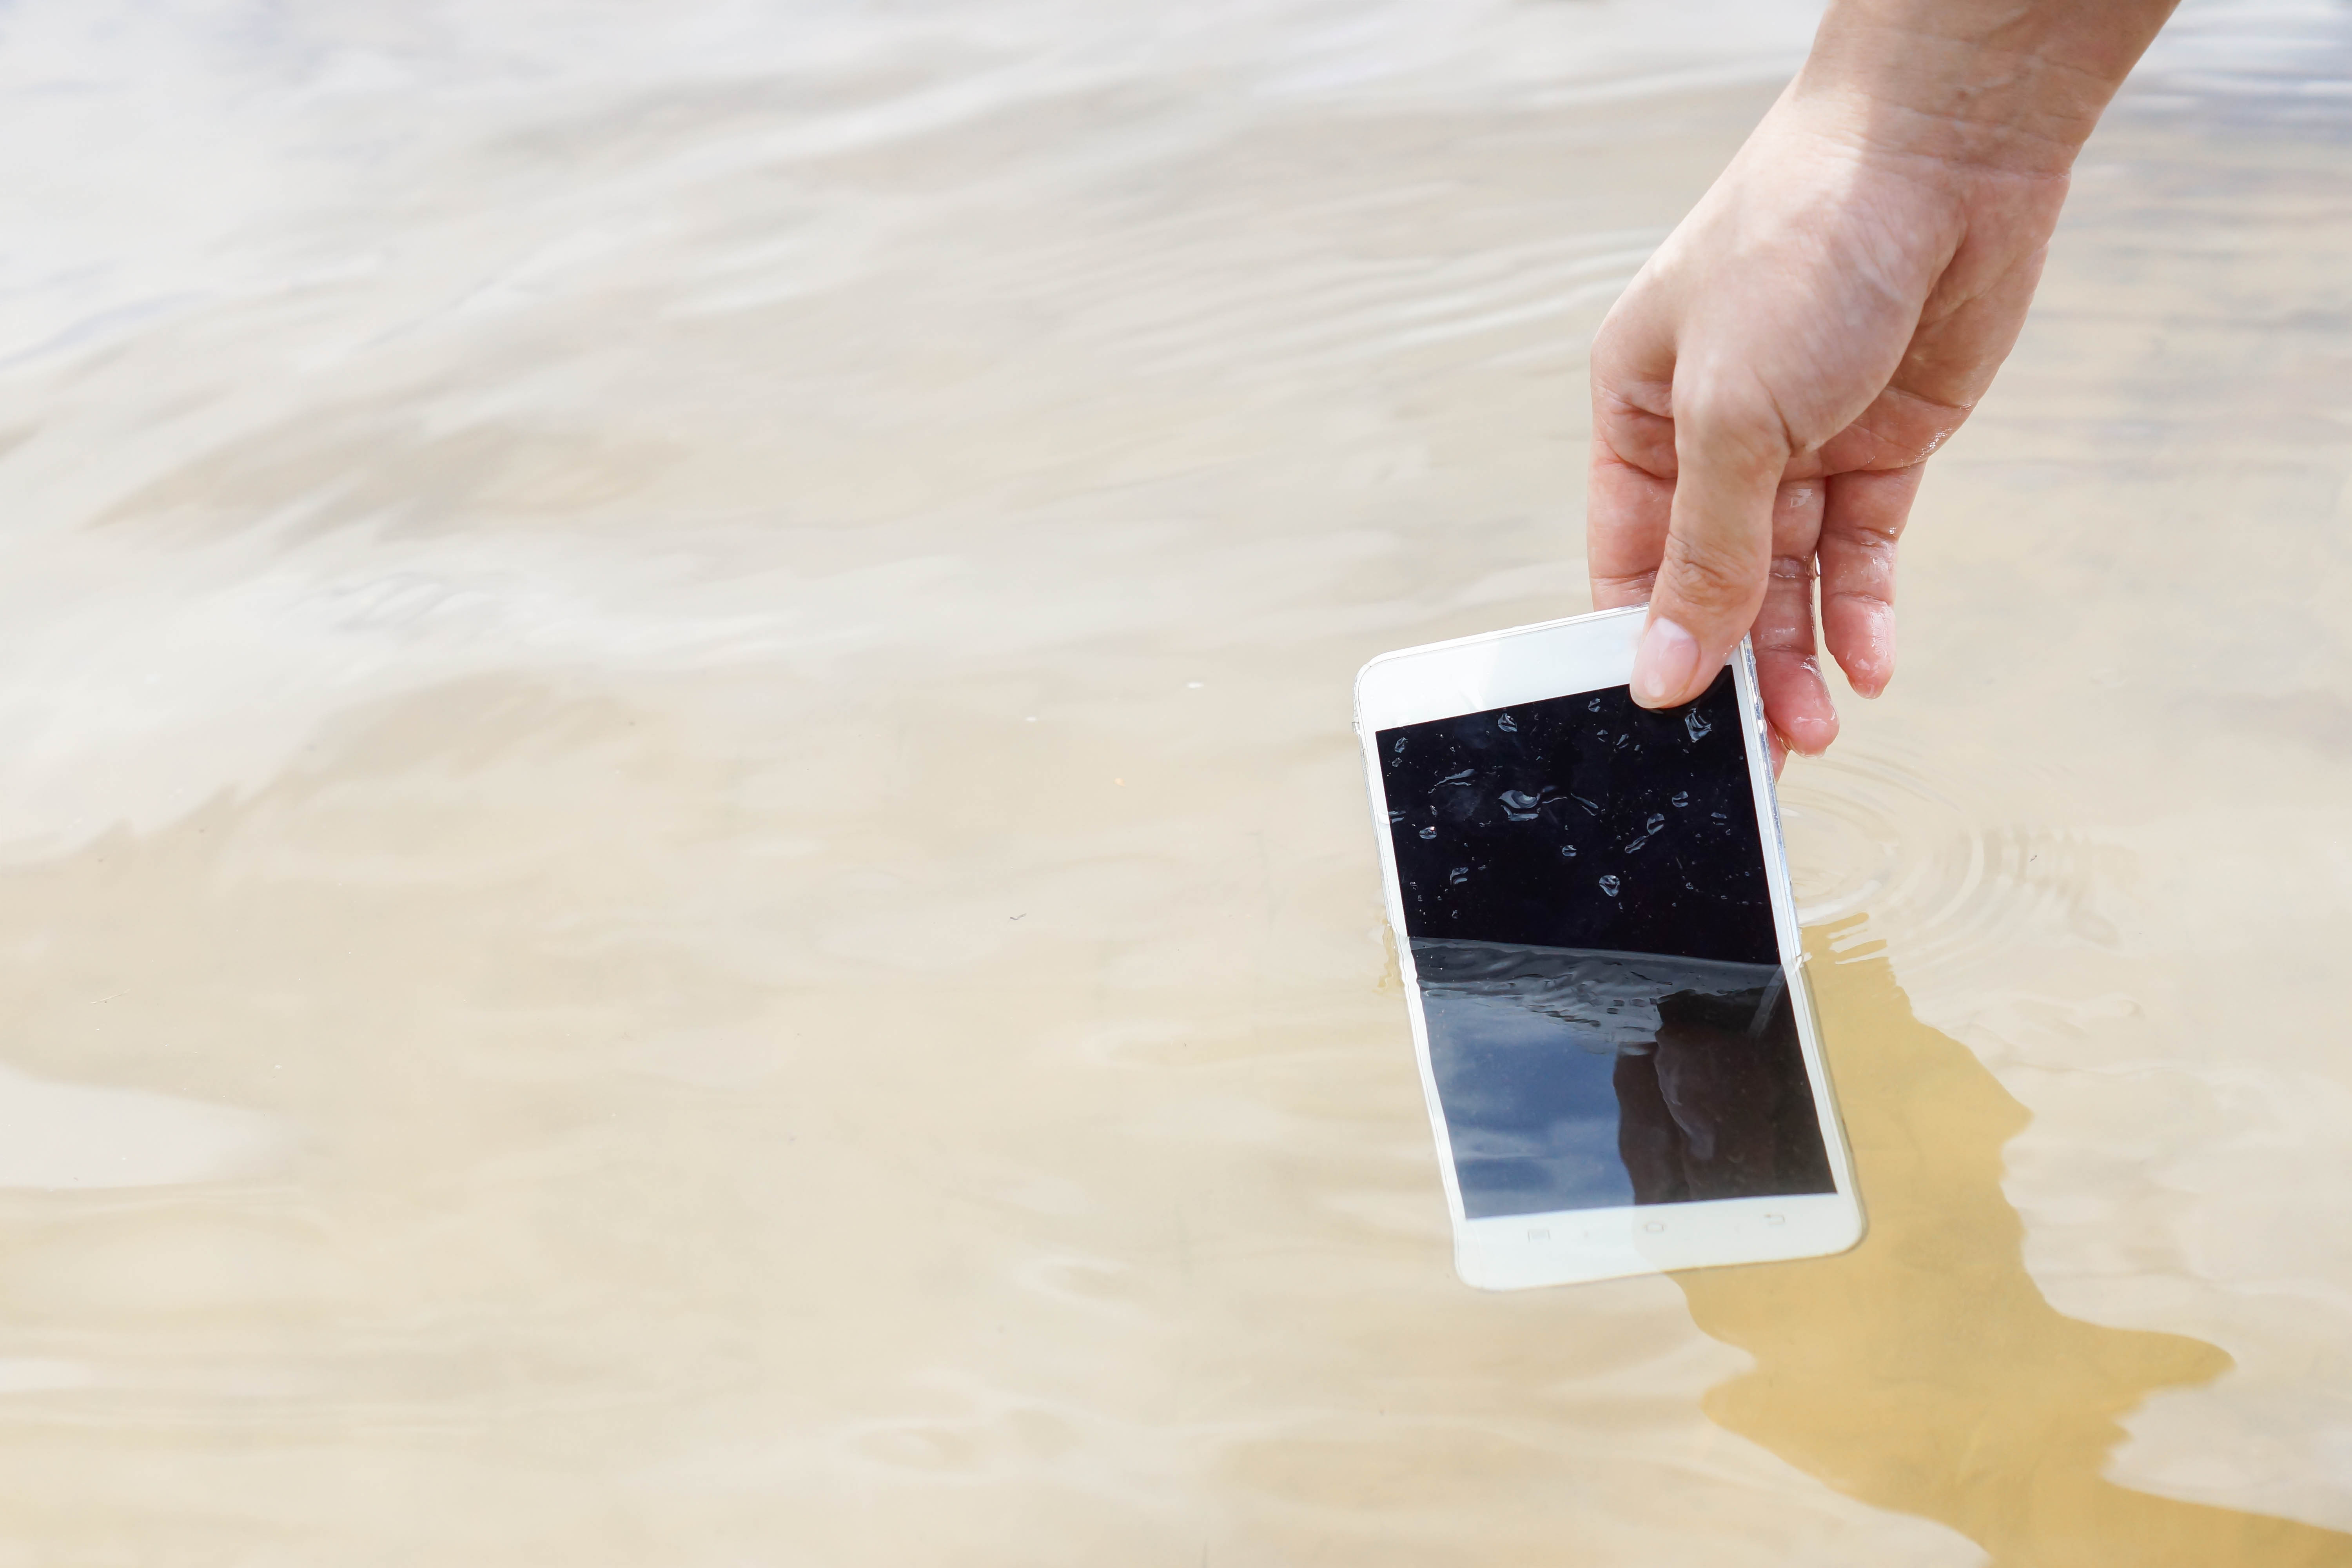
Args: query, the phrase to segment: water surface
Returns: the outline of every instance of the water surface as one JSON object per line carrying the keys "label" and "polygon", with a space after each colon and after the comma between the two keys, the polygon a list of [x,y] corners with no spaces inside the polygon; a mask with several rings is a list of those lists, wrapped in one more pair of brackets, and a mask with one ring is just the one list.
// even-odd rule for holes
{"label": "water surface", "polygon": [[71,5],[35,0],[0,17],[0,1558],[45,1563],[1154,1564],[2339,1563],[2352,1547],[2352,1082],[2337,972],[2352,934],[2352,15],[2335,4],[2192,5],[2087,153],[2037,312],[2008,372],[1927,484],[1908,552],[1903,673],[1784,794],[1826,1027],[1876,1229],[1849,1259],[1488,1298],[1459,1287],[1380,905],[1347,679],[1375,651],[1579,610],[1583,351],[1606,304],[1737,145],[1801,53],[1811,16],[1781,5]]}

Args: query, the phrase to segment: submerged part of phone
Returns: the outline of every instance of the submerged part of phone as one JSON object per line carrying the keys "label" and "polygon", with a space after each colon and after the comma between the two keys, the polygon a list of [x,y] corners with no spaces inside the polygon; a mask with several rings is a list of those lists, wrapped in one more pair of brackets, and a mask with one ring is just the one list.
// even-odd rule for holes
{"label": "submerged part of phone", "polygon": [[1435,1079],[1465,1219],[1722,1199],[1833,1193],[1835,1186],[1782,964],[1733,677],[1728,668],[1696,703],[1665,713],[1637,707],[1623,685],[1379,731],[1378,752],[1399,884]]}

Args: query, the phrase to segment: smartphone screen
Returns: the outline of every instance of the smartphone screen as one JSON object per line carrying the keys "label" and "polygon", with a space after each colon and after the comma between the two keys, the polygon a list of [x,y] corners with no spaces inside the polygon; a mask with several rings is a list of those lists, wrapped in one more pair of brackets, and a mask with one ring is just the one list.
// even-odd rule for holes
{"label": "smartphone screen", "polygon": [[1638,708],[1624,685],[1378,731],[1391,833],[1434,1074],[1466,1217],[1835,1191],[1778,944],[1733,677],[1728,668],[1696,703],[1664,713]]}

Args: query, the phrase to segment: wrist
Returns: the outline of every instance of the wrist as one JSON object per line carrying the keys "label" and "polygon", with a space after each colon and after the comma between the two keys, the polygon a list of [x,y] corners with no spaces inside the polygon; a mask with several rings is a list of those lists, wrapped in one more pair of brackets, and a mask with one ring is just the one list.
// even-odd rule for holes
{"label": "wrist", "polygon": [[1873,153],[2003,174],[2063,177],[2118,87],[2173,7],[2171,0],[1834,0],[1791,93],[1791,107]]}

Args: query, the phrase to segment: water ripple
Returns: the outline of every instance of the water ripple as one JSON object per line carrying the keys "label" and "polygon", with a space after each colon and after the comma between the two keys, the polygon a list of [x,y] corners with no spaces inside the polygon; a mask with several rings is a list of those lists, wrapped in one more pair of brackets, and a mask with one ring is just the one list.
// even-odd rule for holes
{"label": "water ripple", "polygon": [[1780,795],[1801,923],[1817,925],[1867,912],[1866,938],[1880,941],[1899,931],[1907,966],[1966,966],[2026,942],[2063,935],[2106,946],[2116,938],[2113,921],[2099,907],[2102,890],[2131,876],[2129,852],[2082,832],[2019,822],[1992,791],[1948,771],[1937,778],[1903,752],[1862,742],[1843,746],[1832,757],[1790,770]]}

